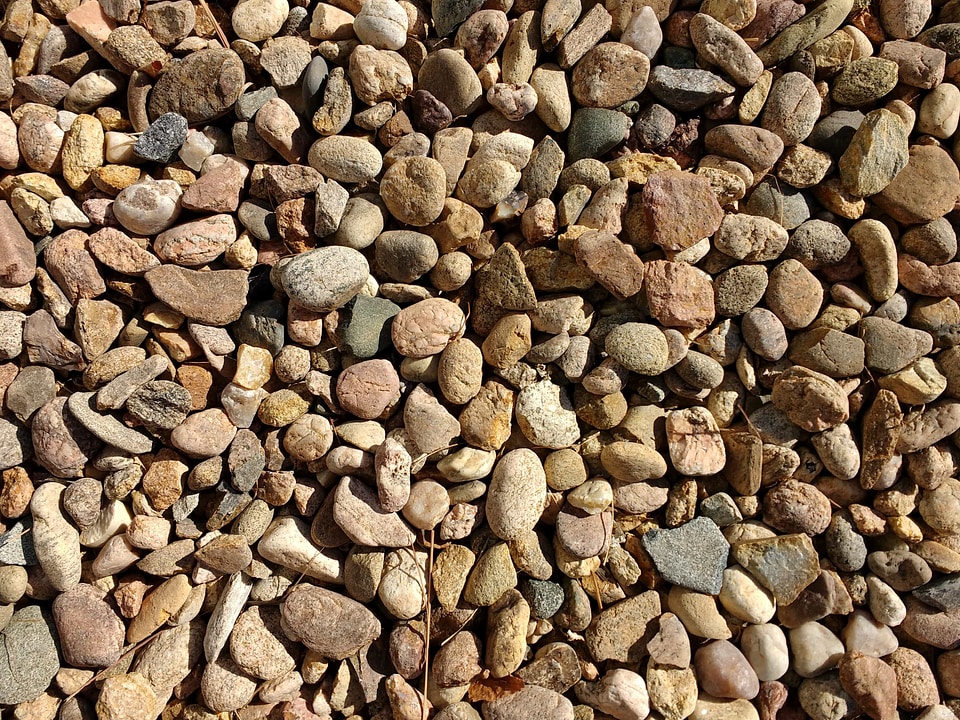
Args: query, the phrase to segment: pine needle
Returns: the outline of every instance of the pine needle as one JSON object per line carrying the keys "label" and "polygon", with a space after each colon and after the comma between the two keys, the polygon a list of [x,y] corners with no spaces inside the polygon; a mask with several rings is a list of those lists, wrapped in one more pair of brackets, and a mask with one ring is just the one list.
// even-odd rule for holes
{"label": "pine needle", "polygon": [[432,605],[431,601],[434,548],[434,529],[430,528],[430,531],[426,577],[426,599],[424,655],[423,688],[423,698],[421,702],[422,712],[422,720],[428,720],[428,700],[429,666],[431,631],[432,615]]}
{"label": "pine needle", "polygon": [[227,37],[206,1],[207,0],[199,0],[199,3],[209,17],[213,24],[217,33],[218,37],[224,48],[228,49],[231,47]]}

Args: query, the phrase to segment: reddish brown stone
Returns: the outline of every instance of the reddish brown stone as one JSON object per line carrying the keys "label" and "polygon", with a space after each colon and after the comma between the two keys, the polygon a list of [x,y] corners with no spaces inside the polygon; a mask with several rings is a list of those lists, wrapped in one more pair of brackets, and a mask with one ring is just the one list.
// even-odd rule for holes
{"label": "reddish brown stone", "polygon": [[715,319],[715,304],[713,287],[708,275],[687,263],[659,260],[646,264],[645,287],[647,300],[651,315],[666,327],[707,327]]}
{"label": "reddish brown stone", "polygon": [[7,287],[17,287],[27,284],[34,278],[36,271],[36,259],[33,244],[27,237],[22,226],[10,208],[6,201],[0,201],[0,286]]}
{"label": "reddish brown stone", "polygon": [[710,236],[718,229],[723,218],[723,211],[712,190],[709,181],[702,177],[681,171],[669,170],[653,174],[645,185],[642,195],[643,206],[654,242],[667,250],[678,251],[685,249]]}
{"label": "reddish brown stone", "polygon": [[33,485],[26,471],[21,467],[14,467],[2,472],[2,488],[0,488],[0,516],[10,519],[20,518],[27,510],[33,493]]}
{"label": "reddish brown stone", "polygon": [[923,223],[942,217],[952,210],[960,197],[960,170],[949,154],[942,148],[930,145],[914,145],[909,149],[909,162],[880,193],[872,198],[885,212],[901,223]]}
{"label": "reddish brown stone", "polygon": [[588,231],[577,239],[574,246],[577,261],[592,274],[601,285],[618,298],[623,300],[640,292],[644,276],[644,265],[631,247],[621,242],[611,233],[600,231]]}
{"label": "reddish brown stone", "polygon": [[79,230],[71,229],[54,238],[44,251],[44,259],[46,268],[73,305],[81,298],[94,298],[106,292],[106,287],[93,259],[87,249],[87,234]]}

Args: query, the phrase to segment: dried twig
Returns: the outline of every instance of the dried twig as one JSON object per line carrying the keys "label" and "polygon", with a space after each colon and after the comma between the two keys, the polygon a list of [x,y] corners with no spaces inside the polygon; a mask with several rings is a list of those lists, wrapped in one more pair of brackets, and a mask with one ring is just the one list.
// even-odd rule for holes
{"label": "dried twig", "polygon": [[422,720],[428,720],[428,705],[427,700],[429,677],[429,665],[431,630],[432,616],[432,606],[431,599],[434,544],[434,529],[430,528],[430,531],[426,577],[426,601],[424,655],[423,690],[423,697],[421,701],[422,713]]}
{"label": "dried twig", "polygon": [[199,3],[209,17],[213,24],[217,33],[218,37],[224,48],[230,49],[230,44],[227,37],[206,1],[207,0],[199,0]]}

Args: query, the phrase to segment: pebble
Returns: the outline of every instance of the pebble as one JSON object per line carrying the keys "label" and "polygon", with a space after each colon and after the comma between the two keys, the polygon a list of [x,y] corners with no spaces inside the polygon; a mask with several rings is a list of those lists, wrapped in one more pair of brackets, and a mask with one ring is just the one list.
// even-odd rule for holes
{"label": "pebble", "polygon": [[[324,588],[302,584],[291,590],[281,607],[281,616],[285,631],[291,638],[301,642],[324,658],[338,660],[347,657],[377,638],[381,630],[380,624],[372,613],[362,605],[347,597]],[[334,625],[350,631],[333,637],[323,630]]]}
{"label": "pebble", "polygon": [[533,528],[543,511],[546,500],[546,477],[541,462],[531,450],[519,449],[505,454],[494,467],[490,487],[487,494],[486,516],[491,529],[499,538],[510,541],[516,539],[524,532]]}
{"label": "pebble", "polygon": [[[60,668],[60,662],[53,623],[49,616],[44,614],[39,605],[27,604],[12,613],[0,634],[3,638],[3,661],[0,665],[0,702],[11,705],[36,699],[47,688]],[[16,648],[16,652],[11,652],[9,648]]]}
{"label": "pebble", "polygon": [[701,12],[691,18],[689,26],[690,38],[699,55],[703,57],[709,64],[718,66],[732,78],[736,84],[746,87],[754,85],[763,71],[763,64],[753,51],[732,28],[708,14]]}
{"label": "pebble", "polygon": [[642,536],[643,545],[661,576],[673,584],[696,591],[715,595],[721,592],[723,581],[723,572],[730,547],[713,521],[705,518],[698,518],[678,528],[651,530]]}
{"label": "pebble", "polygon": [[[908,163],[907,129],[901,119],[888,110],[881,109],[869,112],[858,128],[839,161],[840,174],[844,189],[853,195],[864,197],[879,193],[893,180]],[[878,150],[882,144],[884,150]]]}
{"label": "pebble", "polygon": [[351,300],[362,288],[369,274],[369,267],[365,258],[358,251],[345,247],[324,247],[303,253],[284,265],[281,270],[280,281],[286,294],[300,306],[316,312],[320,312],[341,307]]}
{"label": "pebble", "polygon": [[714,697],[752,699],[759,693],[760,687],[758,678],[744,655],[732,644],[725,640],[717,640],[699,648],[694,657],[694,664],[703,690]]}
{"label": "pebble", "polygon": [[69,665],[76,667],[107,667],[118,661],[124,642],[125,629],[121,620],[105,600],[105,593],[89,585],[81,584],[58,596],[52,606],[53,616],[64,658]]}
{"label": "pebble", "polygon": [[155,119],[168,112],[177,113],[185,118],[189,124],[206,123],[226,113],[240,95],[244,78],[243,64],[239,56],[231,50],[221,48],[200,50],[190,55],[182,62],[163,74],[151,93],[148,105],[148,113]]}
{"label": "pebble", "polygon": [[378,0],[370,4],[364,4],[354,21],[354,31],[362,42],[380,49],[391,50],[400,50],[406,42],[408,18],[406,12],[401,5],[393,0]]}

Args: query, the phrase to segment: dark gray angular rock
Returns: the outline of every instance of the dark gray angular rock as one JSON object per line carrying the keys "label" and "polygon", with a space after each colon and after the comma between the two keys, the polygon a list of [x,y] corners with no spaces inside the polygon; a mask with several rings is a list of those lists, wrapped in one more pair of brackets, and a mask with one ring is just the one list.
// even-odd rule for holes
{"label": "dark gray angular rock", "polygon": [[266,459],[265,452],[256,434],[247,429],[241,429],[237,433],[229,449],[227,461],[233,487],[240,492],[248,492],[253,488],[266,466]]}
{"label": "dark gray angular rock", "polygon": [[960,576],[952,575],[933,580],[924,586],[913,591],[913,596],[925,603],[942,611],[951,611],[960,609]]}
{"label": "dark gray angular rock", "polygon": [[252,121],[257,112],[265,103],[274,98],[278,97],[276,89],[271,86],[266,86],[243,94],[238,99],[234,106],[234,112],[239,120],[244,121]]}
{"label": "dark gray angular rock", "polygon": [[563,587],[559,584],[551,581],[528,578],[522,582],[519,589],[524,598],[530,606],[531,616],[545,619],[552,618],[560,609],[565,599]]}
{"label": "dark gray angular rock", "polygon": [[694,591],[712,595],[718,595],[722,586],[722,573],[726,566],[730,547],[717,525],[709,518],[699,517],[677,528],[651,530],[642,536],[642,543],[663,579],[671,583]]}
{"label": "dark gray angular rock", "polygon": [[444,37],[450,34],[462,23],[483,5],[483,0],[433,0],[431,4],[431,13],[433,18],[436,34],[440,37]]}
{"label": "dark gray angular rock", "polygon": [[285,308],[282,304],[272,300],[268,300],[254,304],[244,310],[235,327],[235,338],[238,343],[269,349],[273,355],[277,354],[284,345],[285,337]]}
{"label": "dark gray angular rock", "polygon": [[176,113],[168,112],[157,118],[137,140],[133,148],[134,155],[143,160],[161,163],[168,163],[173,160],[186,138],[188,129],[188,123],[186,118]]}
{"label": "dark gray angular rock", "polygon": [[127,401],[126,408],[128,412],[150,430],[172,430],[184,420],[192,407],[192,397],[187,389],[176,383],[161,380],[148,382],[136,390]]}

